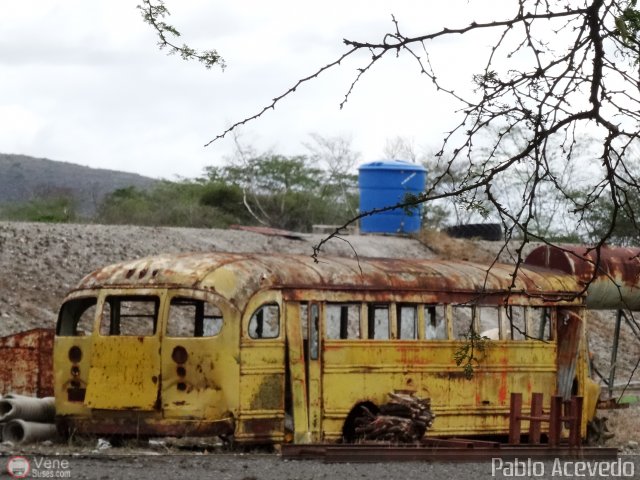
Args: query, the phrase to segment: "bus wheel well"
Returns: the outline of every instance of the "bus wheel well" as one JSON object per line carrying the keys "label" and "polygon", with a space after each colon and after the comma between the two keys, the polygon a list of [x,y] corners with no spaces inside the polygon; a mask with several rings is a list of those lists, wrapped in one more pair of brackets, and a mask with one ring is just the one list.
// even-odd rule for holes
{"label": "bus wheel well", "polygon": [[371,401],[366,401],[356,404],[350,411],[345,420],[342,431],[342,435],[344,443],[353,443],[358,437],[355,430],[356,426],[355,422],[357,418],[367,415],[367,411],[371,414],[375,415],[379,412],[379,408]]}

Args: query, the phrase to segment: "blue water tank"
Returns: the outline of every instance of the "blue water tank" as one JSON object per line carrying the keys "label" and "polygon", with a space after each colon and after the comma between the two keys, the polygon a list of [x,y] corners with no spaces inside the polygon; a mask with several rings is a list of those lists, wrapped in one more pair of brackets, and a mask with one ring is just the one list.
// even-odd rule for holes
{"label": "blue water tank", "polygon": [[[418,194],[424,191],[427,171],[423,166],[405,161],[397,160],[371,162],[359,166],[360,213],[395,205],[403,201],[407,193]],[[418,231],[421,225],[421,206],[411,207],[410,213],[404,209],[400,208],[364,217],[360,221],[360,231],[370,233],[410,233]]]}

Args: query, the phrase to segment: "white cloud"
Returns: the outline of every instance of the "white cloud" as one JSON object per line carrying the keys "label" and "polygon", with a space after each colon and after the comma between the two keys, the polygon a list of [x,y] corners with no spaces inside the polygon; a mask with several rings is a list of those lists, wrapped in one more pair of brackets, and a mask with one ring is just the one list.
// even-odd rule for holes
{"label": "white cloud", "polygon": [[[304,76],[344,53],[343,37],[377,40],[392,26],[390,14],[394,11],[404,32],[414,34],[443,25],[464,25],[474,14],[489,18],[502,2],[492,2],[493,10],[484,2],[425,2],[416,0],[400,2],[366,1],[302,3],[298,1],[265,2],[254,0],[231,2],[196,0],[166,3],[172,14],[167,20],[184,34],[178,41],[200,48],[216,48],[229,63],[226,72],[191,64],[157,50],[155,36],[130,0],[100,1],[64,0],[36,0],[12,3],[3,8],[0,65],[0,109],[1,113],[0,152],[36,155],[98,167],[114,168],[162,177],[198,175],[207,164],[218,163],[232,150],[232,142],[226,139],[204,150],[202,145],[236,121],[253,114]],[[276,145],[285,153],[297,153],[309,132],[331,135],[349,133],[366,160],[379,158],[386,138],[398,135],[413,137],[419,143],[437,143],[455,105],[435,92],[430,82],[419,75],[415,64],[407,59],[386,61],[363,78],[343,111],[337,108],[359,68],[367,64],[366,54],[305,86],[246,128],[261,149]],[[454,40],[437,44],[441,53],[432,55],[432,61],[461,88],[481,64],[479,52]],[[472,47],[489,44],[479,37]]]}

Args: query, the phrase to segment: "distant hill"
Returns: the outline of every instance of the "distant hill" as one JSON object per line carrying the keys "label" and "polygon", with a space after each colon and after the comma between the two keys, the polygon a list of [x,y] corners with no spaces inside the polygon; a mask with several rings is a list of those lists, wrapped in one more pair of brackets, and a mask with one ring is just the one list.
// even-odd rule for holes
{"label": "distant hill", "polygon": [[28,202],[32,199],[59,195],[72,195],[76,200],[79,215],[92,216],[104,196],[118,189],[133,186],[141,188],[147,188],[154,184],[156,180],[141,175],[106,169],[97,169],[65,162],[14,154],[0,154],[0,204]]}

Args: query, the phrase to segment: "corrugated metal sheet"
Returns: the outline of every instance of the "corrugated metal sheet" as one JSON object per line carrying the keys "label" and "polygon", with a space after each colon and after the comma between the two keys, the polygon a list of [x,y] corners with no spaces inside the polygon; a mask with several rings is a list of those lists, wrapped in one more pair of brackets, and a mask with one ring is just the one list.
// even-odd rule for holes
{"label": "corrugated metal sheet", "polygon": [[54,329],[38,328],[16,334],[0,338],[0,393],[5,394],[11,392],[25,395],[41,397],[53,395],[53,351]]}

